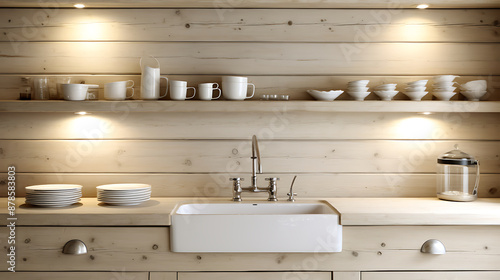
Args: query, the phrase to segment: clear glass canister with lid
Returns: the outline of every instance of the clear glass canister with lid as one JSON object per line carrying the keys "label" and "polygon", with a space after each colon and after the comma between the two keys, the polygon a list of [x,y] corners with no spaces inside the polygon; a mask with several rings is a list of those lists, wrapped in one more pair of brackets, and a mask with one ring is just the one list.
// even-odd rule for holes
{"label": "clear glass canister with lid", "polygon": [[477,197],[477,191],[479,183],[480,174],[479,169],[479,161],[472,156],[458,149],[458,145],[455,145],[455,149],[448,152],[440,156],[437,160],[437,197],[441,199],[455,201],[474,201]]}

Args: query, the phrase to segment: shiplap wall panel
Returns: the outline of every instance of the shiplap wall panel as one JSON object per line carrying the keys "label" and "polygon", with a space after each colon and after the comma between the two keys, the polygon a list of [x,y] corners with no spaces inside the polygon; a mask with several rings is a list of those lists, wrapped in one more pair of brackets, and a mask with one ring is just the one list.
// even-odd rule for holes
{"label": "shiplap wall panel", "polygon": [[[133,7],[181,7],[226,9],[231,10],[239,8],[301,8],[305,9],[316,8],[389,8],[393,9],[408,8],[414,8],[423,2],[419,0],[403,0],[391,2],[384,0],[313,0],[309,1],[297,0],[257,0],[235,1],[193,0],[188,1],[184,0],[143,0],[139,2],[134,0],[88,0],[84,2],[89,7],[110,7],[114,8]],[[500,4],[495,0],[477,0],[473,1],[463,0],[428,0],[425,2],[436,8],[499,8]],[[67,0],[60,0],[55,3],[45,3],[38,0],[1,0],[0,7],[47,7],[51,8],[68,7],[72,8],[75,2]]]}
{"label": "shiplap wall panel", "polygon": [[[38,1],[0,1],[0,5],[31,6],[39,9],[0,9],[0,54],[0,99],[16,99],[21,76],[58,74],[102,85],[107,82],[132,79],[139,85],[139,57],[145,54],[157,56],[161,63],[162,73],[172,79],[187,80],[192,86],[202,82],[220,81],[220,75],[247,75],[257,86],[257,98],[262,94],[290,94],[293,99],[312,99],[304,92],[308,89],[345,89],[347,81],[370,78],[370,85],[397,82],[399,91],[404,90],[404,83],[441,74],[460,74],[459,82],[480,79],[488,79],[489,93],[483,100],[500,100],[499,84],[500,67],[498,9],[441,10],[368,10],[361,7],[387,7],[389,3],[373,0],[356,3],[356,9],[232,9],[249,7],[306,8],[343,8],[347,1],[337,0],[311,2],[293,1],[246,1],[222,7],[212,1],[99,1],[103,6],[138,7],[175,7],[180,9],[92,9],[80,10],[68,9],[42,10]],[[95,185],[122,181],[151,182],[154,196],[230,196],[228,177],[235,173],[248,176],[250,171],[249,140],[252,133],[268,139],[262,130],[269,127],[270,114],[178,113],[132,113],[124,119],[110,113],[96,114],[95,118],[111,121],[115,130],[102,136],[104,141],[89,141],[83,130],[96,127],[72,116],[49,113],[19,114],[1,113],[0,128],[8,132],[0,137],[0,169],[15,163],[21,183],[28,184],[78,181],[85,185],[84,195],[95,196]],[[331,114],[294,112],[286,129],[273,132],[274,141],[261,141],[265,174],[282,176],[281,186],[288,185],[294,173],[300,174],[296,189],[307,197],[336,196],[435,196],[435,158],[458,142],[462,149],[480,159],[483,166],[480,197],[498,197],[499,156],[498,114],[451,114],[449,119],[440,114],[424,117],[407,114],[372,113],[368,114],[339,113]],[[495,1],[455,2],[436,0],[428,3],[452,7],[498,5]],[[424,119],[424,131],[414,129],[418,122],[405,122],[406,118]],[[55,12],[37,23],[35,16],[45,12]],[[416,1],[402,1],[401,5],[409,7]],[[430,127],[444,134],[432,135]],[[97,1],[86,1],[91,7]],[[395,99],[406,99],[401,93]],[[58,4],[72,6],[69,1]],[[350,99],[343,93],[341,100]],[[210,9],[182,9],[200,7]],[[367,99],[378,99],[372,94]]]}
{"label": "shiplap wall panel", "polygon": [[347,140],[351,139],[376,140],[380,139],[391,140],[411,140],[415,139],[440,140],[452,139],[461,140],[500,140],[500,119],[497,113],[438,113],[430,115],[421,115],[413,113],[332,113],[310,112],[287,112],[286,108],[276,107],[277,111],[251,113],[251,119],[248,112],[217,113],[201,112],[196,114],[179,112],[161,113],[98,112],[88,116],[80,116],[69,113],[0,113],[0,131],[9,132],[0,134],[0,139],[63,140],[89,139],[146,140],[179,139],[214,139],[239,139],[243,141],[249,140],[254,134],[263,139],[318,139]]}
{"label": "shiplap wall panel", "polygon": [[13,73],[70,73],[123,74],[140,73],[139,59],[144,53],[155,57],[160,61],[162,74],[193,74],[284,75],[426,75],[448,74],[469,75],[500,75],[500,54],[496,43],[301,43],[212,42],[208,43],[204,42],[82,42],[1,42],[0,47],[0,73],[6,74]]}
{"label": "shiplap wall panel", "polygon": [[[211,140],[82,140],[0,140],[1,159],[0,170],[6,170],[9,165],[18,166],[20,172],[168,172],[197,173],[220,172],[231,174],[245,173],[251,171],[251,141]],[[444,152],[451,150],[456,143],[464,150],[481,160],[481,172],[486,173],[497,173],[500,167],[500,141],[411,141],[367,140],[344,140],[326,141],[322,140],[298,141],[277,141],[260,141],[262,160],[265,171],[278,173],[287,172],[293,173],[298,172],[323,173],[353,172],[357,173],[376,172],[416,173],[436,171],[436,158]]]}
{"label": "shiplap wall panel", "polygon": [[[421,80],[429,80],[427,86],[430,90],[432,86],[432,76],[329,76],[305,76],[249,76],[249,80],[256,85],[256,91],[254,99],[260,99],[263,94],[285,94],[290,95],[290,100],[309,100],[314,99],[305,91],[309,89],[327,90],[336,89],[346,90],[348,82],[361,79],[366,79],[370,80],[369,87],[373,88],[378,85],[385,83],[398,83],[397,90],[401,92],[394,97],[395,100],[409,100],[403,93],[407,83],[412,81]],[[140,99],[140,75],[74,75],[69,73],[65,75],[0,75],[0,100],[14,100],[19,98],[19,88],[21,84],[21,77],[25,76],[32,77],[38,77],[47,76],[52,82],[48,84],[54,91],[56,78],[60,76],[68,76],[72,77],[74,83],[84,82],[90,84],[96,84],[100,85],[99,94],[99,98],[103,99],[103,92],[104,84],[110,82],[128,80],[133,80],[135,84],[135,94],[133,99]],[[469,81],[483,79],[487,81],[488,85],[488,93],[480,100],[495,101],[500,100],[500,76],[484,75],[486,76],[461,76],[455,80],[459,83],[464,83]],[[199,83],[216,82],[221,83],[221,76],[205,75],[166,75],[171,80],[180,80],[187,81],[189,85],[197,87]],[[343,93],[336,100],[350,100],[351,98],[347,93]],[[365,100],[378,100],[379,98],[372,92]],[[465,100],[464,96],[458,94],[451,99],[454,100]],[[433,98],[432,94],[427,94],[422,100],[430,100]],[[162,84],[162,91],[165,91],[165,84]],[[165,99],[169,99],[168,95]]]}
{"label": "shiplap wall panel", "polygon": [[262,41],[323,42],[499,42],[500,38],[497,34],[499,15],[497,10],[396,10],[390,12],[385,10],[330,10],[250,9],[222,11],[211,9],[160,9],[156,10],[142,9],[85,9],[81,10],[63,9],[55,11],[42,20],[38,18],[39,10],[0,9],[0,18],[11,20],[0,21],[0,41],[83,41],[87,40],[108,41]]}
{"label": "shiplap wall panel", "polygon": [[[100,185],[133,182],[150,184],[153,188],[152,196],[157,197],[225,197],[229,199],[232,195],[232,184],[229,180],[230,175],[221,173],[207,174],[181,174],[119,173],[18,173],[16,177],[16,195],[20,197],[25,195],[25,187],[30,185],[59,183],[66,184],[79,184],[83,186],[83,197],[96,197],[96,187]],[[388,173],[384,174],[373,173],[355,174],[338,173],[334,174],[310,174],[297,172],[298,176],[294,185],[294,192],[298,193],[297,199],[311,197],[315,198],[324,197],[355,197],[359,196],[368,197],[433,197],[436,193],[436,177],[434,173],[422,174],[405,173],[401,174]],[[478,197],[500,197],[500,174],[482,174],[478,191]],[[286,173],[270,173],[266,172],[258,177],[258,184],[264,187],[267,183],[263,178],[270,177],[279,177],[277,197],[285,198],[294,175]],[[7,184],[7,174],[3,172],[0,176],[0,186]],[[250,180],[249,170],[244,170],[248,172],[240,174],[245,180],[245,186]],[[6,188],[0,187],[0,196],[5,196],[7,192]],[[244,197],[252,197],[251,193],[245,193]],[[254,197],[263,197],[261,193]]]}

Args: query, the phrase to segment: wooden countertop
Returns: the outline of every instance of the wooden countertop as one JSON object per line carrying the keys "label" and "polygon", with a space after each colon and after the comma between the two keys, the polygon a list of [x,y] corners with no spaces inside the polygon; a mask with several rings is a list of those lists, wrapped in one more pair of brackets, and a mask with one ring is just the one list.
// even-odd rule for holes
{"label": "wooden countertop", "polygon": [[[321,199],[300,199],[296,202],[326,201],[338,210],[341,215],[341,224],[346,225],[469,225],[500,225],[500,199],[479,199],[473,202],[455,202],[443,201],[436,198],[325,198]],[[178,203],[187,203],[191,202],[200,203],[228,201],[224,198],[153,198],[149,201],[137,206],[122,207],[110,206],[99,203],[95,198],[83,198],[81,203],[70,207],[58,208],[43,208],[24,205],[24,198],[19,198],[16,202],[17,207],[16,212],[17,226],[161,226],[170,226],[170,213]],[[0,198],[0,205],[5,205],[0,210],[1,222],[4,226],[7,222],[7,198]]]}

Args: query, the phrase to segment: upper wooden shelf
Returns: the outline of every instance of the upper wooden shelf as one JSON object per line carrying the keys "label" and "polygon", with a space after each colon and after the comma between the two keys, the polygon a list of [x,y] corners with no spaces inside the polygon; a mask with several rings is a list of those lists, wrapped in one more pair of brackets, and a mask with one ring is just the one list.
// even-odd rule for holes
{"label": "upper wooden shelf", "polygon": [[171,101],[167,100],[159,101],[46,101],[26,101],[14,100],[12,101],[0,101],[0,112],[77,112],[81,111],[94,112],[217,112],[281,112],[286,111],[323,112],[408,112],[412,113],[431,112],[437,113],[442,112],[469,112],[500,113],[500,101],[439,101],[435,100],[431,101],[200,101],[196,100],[188,101]]}
{"label": "upper wooden shelf", "polygon": [[[314,1],[292,0],[257,0],[235,1],[195,0],[144,0],[140,1],[134,0],[88,0],[82,1],[87,7],[94,8],[196,8],[224,8],[228,9],[243,8],[391,8],[395,9],[402,8],[414,8],[419,4],[426,3],[432,8],[499,8],[500,4],[498,0],[457,0],[453,1],[447,0],[402,0],[395,2],[384,0],[318,0]],[[35,0],[0,0],[0,7],[24,7],[38,8],[47,6],[51,8],[58,7],[73,7],[74,4],[80,2],[72,0],[45,1]]]}

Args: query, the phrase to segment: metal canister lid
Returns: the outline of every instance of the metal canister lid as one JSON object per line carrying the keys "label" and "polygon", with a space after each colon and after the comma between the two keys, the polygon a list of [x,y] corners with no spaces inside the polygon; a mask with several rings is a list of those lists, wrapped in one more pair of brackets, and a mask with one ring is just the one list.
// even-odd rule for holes
{"label": "metal canister lid", "polygon": [[447,152],[439,157],[438,156],[437,162],[440,164],[461,165],[477,165],[477,160],[472,156],[458,149],[458,145],[455,145],[455,149]]}

